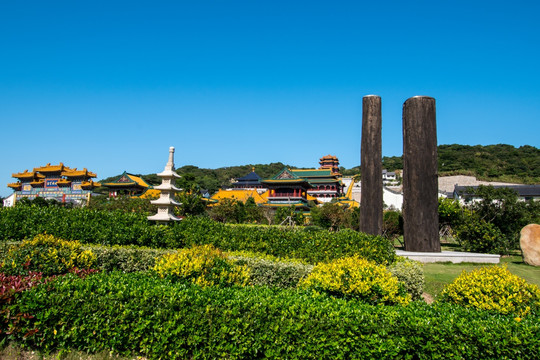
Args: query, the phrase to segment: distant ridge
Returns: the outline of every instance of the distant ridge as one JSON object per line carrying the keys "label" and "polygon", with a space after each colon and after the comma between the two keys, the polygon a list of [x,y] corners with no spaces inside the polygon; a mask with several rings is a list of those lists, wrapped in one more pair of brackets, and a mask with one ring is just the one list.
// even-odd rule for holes
{"label": "distant ridge", "polygon": [[[493,182],[540,184],[540,149],[527,145],[516,148],[514,146],[502,144],[485,146],[479,145],[475,146],[452,144],[450,145],[438,145],[439,176],[461,175],[474,176],[481,180]],[[191,165],[184,166],[176,169],[178,174],[182,176],[180,187],[187,188],[195,185],[212,193],[221,188],[225,188],[231,186],[231,180],[246,175],[254,168],[256,173],[263,178],[268,178],[273,176],[285,167],[294,168],[298,167],[278,163],[222,167],[217,169],[204,169]],[[391,157],[383,157],[383,167],[390,171],[403,168],[403,163],[401,155]],[[340,168],[340,172],[347,177],[360,173],[360,166],[350,169]],[[144,180],[153,185],[159,184],[160,180],[155,174],[139,175],[143,176]],[[102,182],[106,182],[120,175],[100,180]],[[119,169],[119,175],[124,170],[130,169]]]}
{"label": "distant ridge", "polygon": [[[471,146],[467,145],[451,144],[451,145],[438,145],[438,155],[439,175],[461,175],[476,176],[479,180],[512,183],[540,184],[540,149],[526,144],[517,148],[511,145],[501,144],[484,146],[480,145]],[[383,167],[390,171],[403,168],[402,156],[383,157]]]}

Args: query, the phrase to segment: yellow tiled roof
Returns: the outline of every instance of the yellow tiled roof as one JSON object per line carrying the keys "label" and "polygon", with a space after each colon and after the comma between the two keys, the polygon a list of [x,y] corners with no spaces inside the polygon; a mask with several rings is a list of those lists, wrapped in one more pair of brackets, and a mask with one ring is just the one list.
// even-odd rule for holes
{"label": "yellow tiled roof", "polygon": [[132,180],[138,184],[143,187],[150,187],[150,185],[140,177],[134,175],[128,174],[126,175]]}
{"label": "yellow tiled roof", "polygon": [[15,182],[17,183],[8,183],[8,185],[7,186],[11,188],[21,188],[22,184],[19,182]]}
{"label": "yellow tiled roof", "polygon": [[72,170],[70,168],[66,166],[61,162],[60,164],[56,165],[52,165],[49,163],[44,166],[40,167],[34,168],[34,172],[54,172],[67,170],[66,171]]}
{"label": "yellow tiled roof", "polygon": [[12,177],[17,178],[33,178],[34,176],[34,172],[28,172],[28,170],[23,171],[25,172],[16,173],[12,173]]}
{"label": "yellow tiled roof", "polygon": [[76,169],[72,169],[64,171],[63,171],[61,175],[64,176],[69,177],[82,176],[93,177],[97,177],[97,174],[94,173],[89,171],[85,168],[82,170],[78,170],[75,168]]}
{"label": "yellow tiled roof", "polygon": [[[138,198],[147,199],[152,199],[159,198],[161,193],[160,190],[152,189],[147,189],[144,193],[139,196],[138,197]],[[135,197],[137,197],[136,195]]]}
{"label": "yellow tiled roof", "polygon": [[232,199],[240,201],[244,203],[251,197],[254,199],[256,204],[262,204],[266,202],[268,195],[268,191],[264,192],[263,194],[259,194],[256,190],[251,189],[251,190],[242,189],[224,190],[221,189],[211,197],[211,199],[219,201],[223,199]]}
{"label": "yellow tiled roof", "polygon": [[81,183],[81,187],[99,187],[102,185],[98,182],[94,182],[93,180],[88,180],[90,181],[84,181]]}

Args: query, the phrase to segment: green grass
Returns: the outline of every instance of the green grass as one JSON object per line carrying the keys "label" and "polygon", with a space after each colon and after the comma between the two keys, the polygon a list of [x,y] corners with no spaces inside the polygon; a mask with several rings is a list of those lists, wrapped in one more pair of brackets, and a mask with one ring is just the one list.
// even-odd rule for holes
{"label": "green grass", "polygon": [[[424,291],[429,294],[436,297],[441,292],[445,285],[451,282],[464,271],[470,271],[485,266],[494,266],[490,264],[460,263],[462,264],[442,263],[428,263],[424,265],[425,283]],[[507,264],[508,268],[512,273],[521,277],[529,282],[540,286],[540,267],[536,267],[525,264],[520,256],[508,256],[501,259],[501,264]]]}

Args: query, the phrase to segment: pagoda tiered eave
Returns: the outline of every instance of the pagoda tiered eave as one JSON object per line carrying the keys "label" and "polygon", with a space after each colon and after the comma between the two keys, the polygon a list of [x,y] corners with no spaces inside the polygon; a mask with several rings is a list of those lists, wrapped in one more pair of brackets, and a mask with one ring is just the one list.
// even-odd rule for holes
{"label": "pagoda tiered eave", "polygon": [[151,204],[158,205],[170,205],[179,206],[182,204],[174,200],[161,197],[159,198],[155,200],[150,200]]}
{"label": "pagoda tiered eave", "polygon": [[154,190],[160,190],[160,198],[155,200],[151,200],[151,204],[158,205],[158,209],[156,215],[148,216],[147,219],[159,222],[178,221],[182,219],[177,217],[173,214],[173,207],[183,205],[173,199],[176,192],[182,190],[177,188],[172,183],[172,179],[181,177],[174,171],[174,147],[169,147],[169,156],[168,161],[163,171],[163,172],[157,174],[157,176],[162,178],[162,183],[158,186],[154,187]]}
{"label": "pagoda tiered eave", "polygon": [[180,221],[181,219],[169,213],[157,213],[157,214],[150,216],[147,217],[148,220],[156,221],[161,222],[176,221]]}
{"label": "pagoda tiered eave", "polygon": [[165,184],[163,183],[161,184],[152,188],[156,190],[162,190],[160,191],[167,190],[172,191],[176,191],[178,192],[183,190],[171,184]]}
{"label": "pagoda tiered eave", "polygon": [[169,177],[180,178],[182,177],[175,172],[171,170],[164,170],[163,172],[156,174],[159,177]]}

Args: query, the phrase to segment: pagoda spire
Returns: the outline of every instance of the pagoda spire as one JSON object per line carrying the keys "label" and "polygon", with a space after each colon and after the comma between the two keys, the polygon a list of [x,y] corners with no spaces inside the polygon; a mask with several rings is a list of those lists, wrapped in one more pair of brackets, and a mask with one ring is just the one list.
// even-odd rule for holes
{"label": "pagoda spire", "polygon": [[175,149],[174,147],[170,147],[169,150],[169,156],[168,161],[165,167],[165,171],[170,170],[170,171],[174,171],[175,170],[174,163],[174,153]]}
{"label": "pagoda spire", "polygon": [[177,221],[182,220],[175,216],[173,212],[174,207],[182,204],[174,200],[175,193],[182,190],[173,185],[173,180],[181,177],[175,172],[174,161],[174,147],[169,147],[169,156],[167,164],[166,164],[163,172],[156,174],[162,178],[162,184],[153,188],[160,191],[160,199],[150,201],[153,204],[158,205],[158,212],[152,216],[148,216],[148,220],[158,221],[159,222]]}

